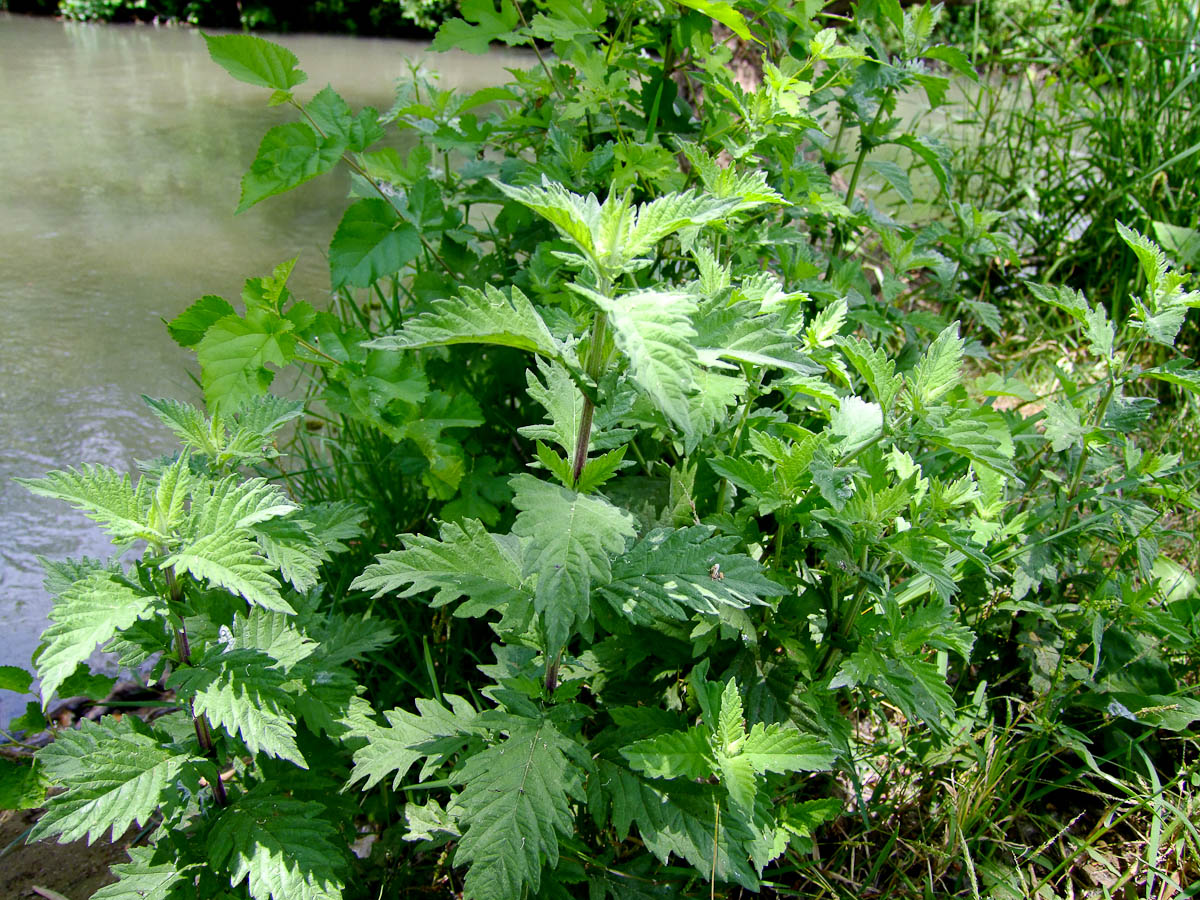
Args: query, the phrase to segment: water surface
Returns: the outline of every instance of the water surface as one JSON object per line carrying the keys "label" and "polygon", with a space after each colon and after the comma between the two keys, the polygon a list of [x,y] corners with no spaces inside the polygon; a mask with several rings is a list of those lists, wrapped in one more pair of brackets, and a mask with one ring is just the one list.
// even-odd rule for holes
{"label": "water surface", "polygon": [[[317,180],[234,217],[239,181],[267,127],[293,118],[286,109],[266,109],[267,91],[234,81],[210,61],[199,32],[182,28],[88,25],[0,14],[0,665],[28,665],[49,608],[36,557],[105,556],[111,549],[92,522],[61,504],[34,498],[12,480],[87,461],[123,468],[173,449],[173,440],[139,400],[141,394],[197,399],[188,371],[192,355],[174,346],[162,324],[204,293],[238,297],[242,282],[299,253],[292,285],[298,294],[319,305],[329,292],[324,250],[346,204],[346,175]],[[440,72],[442,84],[472,89],[501,80],[503,66],[526,65],[518,55],[427,54],[420,43],[346,37],[290,36],[274,38],[296,52],[310,79],[296,91],[304,100],[329,82],[353,105],[391,106],[393,84],[415,61]],[[0,728],[28,699],[0,690]]]}

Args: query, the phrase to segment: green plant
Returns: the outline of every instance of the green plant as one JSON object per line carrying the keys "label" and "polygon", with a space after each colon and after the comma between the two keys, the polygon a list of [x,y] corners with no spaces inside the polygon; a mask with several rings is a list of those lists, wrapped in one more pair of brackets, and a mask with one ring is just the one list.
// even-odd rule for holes
{"label": "green plant", "polygon": [[345,663],[387,643],[390,634],[380,623],[328,616],[317,611],[319,567],[358,533],[358,512],[344,505],[300,507],[262,478],[243,479],[235,471],[269,456],[273,432],[301,413],[299,405],[269,397],[207,420],[195,408],[172,401],[147,401],[184,445],[177,457],[147,463],[137,480],[100,465],[56,472],[24,485],[40,496],[66,501],[99,522],[119,549],[145,541],[146,551],[132,563],[90,560],[45,561],[48,588],[57,596],[36,662],[44,704],[101,644],[128,669],[146,668],[173,691],[174,705],[153,721],[111,716],[62,731],[36,758],[41,773],[65,790],[51,798],[31,837],[94,841],[111,828],[115,838],[136,822],[152,833],[153,848],[131,848],[131,863],[116,867],[120,882],[95,894],[103,899],[155,895],[225,896],[247,880],[251,896],[276,900],[341,896],[353,804],[336,800],[342,735],[367,708]]}
{"label": "green plant", "polygon": [[[943,200],[954,185],[940,146],[900,127],[899,99],[918,92],[937,107],[951,84],[931,63],[970,73],[964,53],[933,41],[938,9],[865,2],[842,36],[817,24],[809,7],[686,2],[672,15],[641,15],[636,4],[477,3],[441,28],[434,47],[484,52],[493,40],[533,47],[538,66],[464,98],[415,73],[388,112],[354,111],[329,87],[302,101],[297,58],[250,35],[207,38],[214,61],[300,116],[268,131],[242,184],[241,210],[346,163],[353,197],[329,248],[333,305],[323,312],[288,291],[291,262],[246,283],[242,307],[204,296],[169,325],[173,338],[196,351],[213,420],[236,426],[286,367],[306,378],[308,418],[287,442],[292,460],[243,459],[187,430],[200,479],[250,463],[306,498],[359,500],[371,512],[358,547],[313,574],[324,594],[287,597],[313,650],[281,686],[300,747],[362,793],[319,812],[329,843],[361,829],[379,836],[365,879],[371,891],[446,888],[467,897],[710,896],[734,886],[796,896],[837,879],[812,856],[824,827],[846,839],[832,857],[864,885],[886,883],[898,897],[964,893],[1058,880],[1064,867],[1037,847],[1065,825],[1036,806],[1053,790],[1084,781],[1094,802],[1115,779],[1130,810],[1164,819],[1156,778],[1179,757],[1154,745],[1161,731],[1186,734],[1199,709],[1187,671],[1197,656],[1195,602],[1167,548],[1180,533],[1161,518],[1196,505],[1193,463],[1141,444],[1155,398],[1134,393],[1141,378],[1194,393],[1200,381],[1173,346],[1196,297],[1145,237],[1125,230],[1148,284],[1120,330],[1098,305],[1065,288],[1031,287],[1038,303],[1078,322],[1095,363],[1068,346],[1055,388],[1038,391],[990,359],[983,339],[1004,332],[1003,310],[964,288],[964,274],[1009,251],[994,214],[955,203],[935,222],[898,222],[881,210],[892,200],[915,202],[923,170]],[[155,865],[197,864],[196,841],[273,789],[280,804],[308,803],[309,781],[239,732],[218,748],[243,780],[225,812],[207,804],[181,825],[165,818]],[[319,725],[306,720],[306,662],[361,626],[326,625],[353,608],[397,620],[403,654],[347,677]],[[245,604],[189,568],[189,627],[206,653],[227,656],[219,624]],[[152,547],[135,571],[168,614],[172,592],[153,580],[181,551]],[[393,125],[417,141],[404,154],[379,144]],[[1028,867],[987,849],[1002,841],[1022,844]],[[253,878],[234,893],[278,900],[271,884]],[[200,718],[188,666],[171,677]],[[260,569],[290,570],[259,541]],[[914,848],[893,873],[881,871],[899,844]],[[733,77],[738,53],[760,77]],[[357,696],[365,685],[383,720]]]}

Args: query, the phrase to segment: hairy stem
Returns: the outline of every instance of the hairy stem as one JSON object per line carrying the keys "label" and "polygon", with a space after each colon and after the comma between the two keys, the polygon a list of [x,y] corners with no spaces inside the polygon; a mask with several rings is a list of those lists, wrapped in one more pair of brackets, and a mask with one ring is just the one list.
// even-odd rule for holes
{"label": "hairy stem", "polygon": [[[189,711],[192,715],[194,730],[202,753],[207,757],[217,757],[216,751],[207,721],[204,717],[195,715],[189,702]],[[180,667],[190,665],[190,646],[184,625],[180,616],[180,624],[175,630],[175,638],[178,660]],[[182,588],[172,567],[168,567],[165,572],[170,604],[172,608],[176,607],[182,602]],[[219,806],[226,806],[228,801],[224,786],[218,774],[212,785],[214,799]]]}
{"label": "hairy stem", "polygon": [[[584,394],[584,402],[579,430],[573,456],[572,481],[577,486],[586,462],[593,422],[595,404],[592,398]],[[593,323],[589,352],[586,364],[586,375],[594,383],[598,382],[605,361],[604,344],[606,338],[607,318],[605,313],[601,311],[596,313]],[[607,296],[611,286],[605,282],[601,287],[601,292]]]}

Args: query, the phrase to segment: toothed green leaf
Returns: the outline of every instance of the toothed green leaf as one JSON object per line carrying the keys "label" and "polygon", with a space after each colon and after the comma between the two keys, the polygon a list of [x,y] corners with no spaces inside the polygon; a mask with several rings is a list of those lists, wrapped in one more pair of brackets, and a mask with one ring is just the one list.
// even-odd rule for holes
{"label": "toothed green leaf", "polygon": [[166,788],[174,782],[182,767],[194,759],[162,746],[158,738],[135,728],[130,720],[107,717],[98,724],[82,719],[78,728],[60,730],[54,742],[39,752],[37,757],[50,781],[66,788],[65,792],[52,797],[46,812],[33,829],[30,841],[57,835],[60,842],[69,843],[86,835],[89,845],[111,828],[114,841],[133,823],[144,824],[158,811]]}
{"label": "toothed green leaf", "polygon": [[463,892],[464,900],[516,900],[539,889],[543,867],[556,868],[559,858],[559,835],[570,837],[575,829],[569,806],[570,797],[582,797],[581,774],[576,760],[578,747],[547,720],[518,719],[509,726],[507,739],[469,758],[453,778],[465,786],[454,802],[464,831],[454,858],[455,865],[468,865]]}
{"label": "toothed green leaf", "polygon": [[510,480],[515,492],[513,503],[520,512],[513,526],[513,533],[525,539],[523,551],[523,575],[537,575],[535,606],[543,617],[549,645],[556,650],[565,643],[573,629],[583,624],[590,616],[590,602],[592,587],[609,583],[611,576],[611,558],[623,552],[627,541],[634,536],[634,521],[631,515],[600,497],[583,495],[522,473]]}
{"label": "toothed green leaf", "polygon": [[446,695],[449,708],[432,700],[418,698],[416,715],[397,708],[385,713],[389,725],[381,726],[374,723],[352,731],[352,735],[367,738],[367,744],[354,752],[354,767],[349,779],[351,784],[366,778],[362,790],[368,790],[394,772],[393,787],[399,788],[414,763],[426,757],[431,757],[430,768],[462,748],[469,734],[477,730],[474,723],[477,713],[465,700],[454,695]]}
{"label": "toothed green leaf", "polygon": [[169,683],[179,692],[191,696],[194,714],[205,716],[213,725],[241,738],[252,753],[263,752],[307,768],[307,764],[296,743],[291,697],[282,686],[286,680],[286,675],[275,666],[276,660],[259,650],[234,649],[221,652],[221,645],[216,645],[205,657],[175,672]]}
{"label": "toothed green leaf", "polygon": [[621,749],[621,753],[629,763],[631,768],[653,778],[672,779],[676,778],[699,779],[708,777],[713,774],[713,763],[708,732],[700,727],[695,727],[685,731],[674,731],[639,741]]}
{"label": "toothed green leaf", "polygon": [[400,332],[368,342],[367,347],[394,350],[471,343],[491,344],[512,347],[555,359],[562,358],[563,346],[550,332],[540,315],[523,293],[515,287],[511,289],[511,299],[489,284],[483,291],[463,287],[458,298],[435,300],[430,310],[408,321]]}
{"label": "toothed green leaf", "polygon": [[48,704],[61,683],[74,672],[78,664],[91,656],[97,646],[130,627],[137,621],[151,617],[157,610],[157,597],[136,589],[123,579],[109,572],[95,572],[74,583],[57,598],[49,616],[52,623],[41,636],[45,646],[36,663],[41,683],[40,688],[44,706]]}
{"label": "toothed green leaf", "polygon": [[964,344],[958,333],[958,323],[952,323],[937,336],[914,368],[912,390],[921,406],[928,406],[960,384]]}
{"label": "toothed green leaf", "polygon": [[111,871],[118,876],[118,881],[101,888],[91,896],[91,900],[170,900],[174,887],[184,880],[188,867],[178,868],[173,861],[154,863],[155,849],[146,847],[130,847],[126,850],[131,862],[112,864]]}
{"label": "toothed green leaf", "polygon": [[526,585],[517,551],[511,542],[490,533],[478,520],[468,519],[460,523],[442,524],[440,540],[424,535],[400,535],[405,548],[383,554],[352,583],[352,588],[372,592],[375,598],[391,592],[407,597],[428,591],[435,591],[431,606],[444,606],[466,595],[472,614],[503,607],[514,600],[531,597],[531,588]]}
{"label": "toothed green leaf", "polygon": [[221,813],[209,835],[207,845],[212,867],[228,869],[232,888],[248,881],[249,895],[256,900],[340,900],[344,883],[340,875],[345,866],[344,841],[325,818],[323,805],[279,796],[263,790],[251,792],[239,798]]}
{"label": "toothed green leaf", "polygon": [[236,79],[247,83],[280,91],[287,91],[307,80],[307,74],[298,68],[298,59],[290,50],[257,36],[243,35],[203,35],[211,58]]}
{"label": "toothed green leaf", "polygon": [[150,500],[147,488],[140,481],[135,489],[128,476],[106,466],[84,464],[77,470],[54,471],[39,479],[14,479],[36,495],[64,501],[83,512],[103,527],[116,545],[124,545],[139,540],[156,541],[164,537],[151,529],[148,523]]}

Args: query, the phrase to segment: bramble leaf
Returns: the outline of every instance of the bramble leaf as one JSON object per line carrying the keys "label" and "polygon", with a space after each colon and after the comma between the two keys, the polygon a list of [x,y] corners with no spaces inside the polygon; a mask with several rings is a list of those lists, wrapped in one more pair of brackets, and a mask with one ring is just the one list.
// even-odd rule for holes
{"label": "bramble leaf", "polygon": [[268,197],[285,192],[333,169],[347,148],[345,141],[336,136],[321,137],[306,122],[292,122],[271,128],[263,137],[255,159],[242,179],[240,200],[236,212],[241,213]]}
{"label": "bramble leaf", "polygon": [[234,35],[203,35],[211,58],[236,79],[251,84],[285,92],[307,80],[307,74],[298,68],[298,59],[291,51],[279,45],[253,35],[238,34]]}
{"label": "bramble leaf", "polygon": [[402,220],[390,204],[381,198],[359,199],[347,209],[340,222],[329,247],[329,262],[333,290],[347,286],[367,288],[381,279],[395,275],[421,252],[420,234],[414,226]]}

